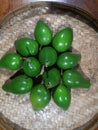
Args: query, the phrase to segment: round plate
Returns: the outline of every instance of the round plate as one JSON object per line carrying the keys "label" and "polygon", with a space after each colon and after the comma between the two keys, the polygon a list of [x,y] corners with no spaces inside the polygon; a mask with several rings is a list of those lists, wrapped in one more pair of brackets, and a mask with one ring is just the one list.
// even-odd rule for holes
{"label": "round plate", "polygon": [[[54,105],[53,100],[49,105],[49,107],[45,108],[45,110],[39,112],[35,112],[31,109],[31,104],[30,106],[28,94],[26,95],[19,96],[11,94],[6,93],[1,90],[0,103],[2,108],[0,108],[0,127],[5,130],[25,130],[26,128],[31,130],[29,126],[35,125],[33,129],[32,127],[32,130],[41,128],[44,129],[46,128],[47,130],[51,128],[57,130],[61,128],[69,129],[80,130],[87,130],[91,128],[96,128],[97,126],[96,124],[98,120],[98,112],[97,114],[98,108],[98,101],[97,97],[98,87],[95,87],[95,89],[85,90],[72,90],[72,96],[73,94],[72,101],[73,99],[72,104],[74,104],[74,101],[77,106],[75,111],[73,111],[73,105],[70,107],[68,111],[63,111],[57,107],[57,109],[55,105],[54,107],[55,109],[52,113],[52,105]],[[82,33],[77,31],[77,29],[80,27],[76,25],[81,23],[81,27],[85,25],[85,29],[82,30],[88,30],[89,28],[92,33],[90,36],[93,36],[93,33],[94,33],[97,40],[95,46],[96,47],[92,49],[92,46],[89,50],[89,45],[87,41],[87,46],[88,53],[90,53],[90,50],[95,49],[96,53],[97,42],[98,44],[98,33],[97,35],[98,27],[98,21],[91,16],[91,15],[84,11],[79,8],[59,2],[35,2],[15,10],[3,18],[0,22],[0,26],[1,40],[3,36],[3,40],[0,41],[1,52],[0,50],[0,57],[2,57],[6,52],[10,51],[14,51],[13,44],[16,39],[20,37],[34,37],[33,34],[35,25],[38,19],[44,19],[50,25],[53,30],[53,33],[65,26],[69,26],[73,27],[75,33],[75,29],[76,29],[76,33],[75,35],[79,34],[83,35]],[[84,67],[88,63],[85,61],[85,65],[84,64],[84,60],[80,65],[81,66],[85,73],[91,80],[92,83],[96,82],[96,85],[94,84],[93,83],[92,87],[98,85],[97,81],[98,75],[94,73],[98,70],[97,61],[98,60],[95,61],[91,67],[92,68]],[[1,75],[0,76],[1,77],[0,82],[0,87],[1,89],[3,83],[12,75],[15,73],[10,71],[4,70],[0,70]],[[27,117],[27,127],[24,126],[26,126],[24,121],[26,121],[24,118],[28,116],[20,109],[24,108],[24,104],[27,104],[28,108],[30,108],[30,111],[33,116],[33,120],[28,120],[32,118],[32,116],[28,119]],[[80,47],[78,47],[76,43],[77,48],[76,46],[75,48],[75,42],[74,40],[72,52],[76,51],[75,52],[79,51]],[[85,58],[86,51],[82,51],[85,47],[85,43],[82,50],[81,48],[81,52],[82,54],[83,52]],[[18,125],[18,121],[17,117],[21,119],[19,124]],[[93,55],[97,58],[97,53]],[[84,106],[85,110],[79,110],[83,108]],[[73,23],[74,21],[75,27],[74,28],[72,21]],[[87,40],[89,36],[87,36],[87,39],[85,39],[86,42]],[[78,96],[80,101],[78,101],[77,102]],[[24,115],[23,119],[20,117]],[[66,126],[66,122],[68,122],[67,127]],[[80,43],[80,44],[82,48],[82,43]],[[91,61],[88,61],[89,65]],[[80,102],[85,102],[85,103],[80,104],[82,103]],[[50,124],[50,127],[47,125],[48,124]],[[79,42],[84,42],[80,40]],[[22,97],[24,99],[21,101]],[[8,110],[6,108],[9,106]],[[83,68],[81,65],[84,65]],[[68,21],[67,23],[67,19],[68,17]],[[91,54],[89,57],[93,54],[91,53]],[[93,66],[94,64],[95,62],[95,66]],[[90,109],[94,107],[94,109]],[[15,113],[12,111],[16,111]],[[4,111],[2,109],[3,107]],[[46,124],[44,124],[45,121]],[[89,71],[86,70],[88,69]],[[14,101],[12,102],[9,101]],[[16,103],[18,102],[19,104]],[[29,111],[28,109],[26,110]],[[19,111],[20,113],[17,112]],[[9,119],[10,116],[10,121]],[[14,116],[14,121],[13,119]]]}

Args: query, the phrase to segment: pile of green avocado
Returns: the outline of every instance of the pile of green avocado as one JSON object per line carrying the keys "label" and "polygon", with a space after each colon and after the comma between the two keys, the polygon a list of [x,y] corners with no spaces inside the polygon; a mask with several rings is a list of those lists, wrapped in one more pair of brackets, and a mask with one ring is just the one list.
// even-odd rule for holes
{"label": "pile of green avocado", "polygon": [[[71,47],[73,39],[73,31],[70,27],[66,27],[60,30],[53,36],[53,34],[48,24],[46,24],[43,20],[39,20],[36,25],[34,31],[34,35],[35,39],[24,37],[16,40],[14,44],[15,48],[16,48],[16,52],[14,52],[8,53],[3,56],[0,61],[0,68],[5,68],[11,70],[18,70],[18,72],[21,68],[23,70],[23,74],[21,74],[11,79],[2,86],[2,89],[6,91],[6,92],[10,92],[14,94],[24,94],[30,92],[30,100],[34,110],[41,110],[47,106],[50,101],[51,97],[52,97],[54,101],[58,106],[64,110],[67,110],[70,104],[71,100],[71,88],[89,88],[90,86],[90,80],[86,79],[77,71],[75,67],[79,62],[81,58],[81,55],[70,52],[69,50]],[[39,80],[39,76],[43,77],[42,78],[41,82],[37,84],[33,83],[35,79]]]}

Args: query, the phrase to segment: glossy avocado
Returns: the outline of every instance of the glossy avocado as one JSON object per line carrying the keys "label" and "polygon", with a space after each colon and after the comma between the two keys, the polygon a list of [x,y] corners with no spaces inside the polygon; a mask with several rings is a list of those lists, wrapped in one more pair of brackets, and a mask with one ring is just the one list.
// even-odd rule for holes
{"label": "glossy avocado", "polygon": [[62,76],[64,84],[68,87],[71,88],[89,88],[91,85],[89,80],[84,78],[78,71],[72,69],[68,69],[70,70],[66,70],[63,74],[63,78]]}
{"label": "glossy avocado", "polygon": [[33,109],[37,111],[40,110],[41,110],[47,106],[49,104],[51,97],[49,90],[47,90],[47,89],[43,84],[39,84],[33,87],[31,92],[30,95],[30,99]]}
{"label": "glossy avocado", "polygon": [[31,77],[35,77],[36,76],[40,73],[41,69],[41,65],[39,61],[34,57],[28,57],[23,63],[23,69],[25,74]]}
{"label": "glossy avocado", "polygon": [[67,27],[57,32],[54,36],[52,42],[53,47],[59,52],[63,52],[66,51],[71,47],[73,39],[73,30],[69,27]]}
{"label": "glossy avocado", "polygon": [[16,77],[8,82],[5,83],[2,87],[2,88],[4,91],[16,94],[24,94],[30,92],[33,85],[33,80],[29,77],[25,75],[20,75]]}
{"label": "glossy avocado", "polygon": [[57,53],[54,48],[53,48],[49,46],[50,47],[46,47],[42,48],[42,49],[39,53],[39,60],[41,64],[46,66],[47,67],[52,66],[56,63],[57,57]]}
{"label": "glossy avocado", "polygon": [[21,68],[22,64],[22,59],[20,55],[16,53],[12,52],[12,53],[5,54],[0,60],[0,68],[5,68],[11,70],[16,70]]}
{"label": "glossy avocado", "polygon": [[42,46],[44,46],[50,44],[52,39],[52,32],[50,28],[44,21],[40,20],[39,20],[36,25],[34,33],[35,38],[38,43]]}
{"label": "glossy avocado", "polygon": [[38,50],[38,45],[37,41],[34,40],[30,38],[19,38],[21,39],[17,39],[14,44],[16,49],[16,50],[20,55],[28,57],[26,56],[32,56],[37,54]]}
{"label": "glossy avocado", "polygon": [[53,68],[49,70],[44,72],[42,76],[43,78],[43,80],[45,84],[47,87],[48,88],[52,88],[56,86],[60,83],[60,77],[61,79],[60,72],[58,69],[54,68]]}
{"label": "glossy avocado", "polygon": [[64,110],[67,110],[70,104],[71,100],[71,94],[67,87],[65,87],[65,86],[61,84],[57,86],[52,95],[53,97],[54,102],[58,105],[56,106],[58,106]]}
{"label": "glossy avocado", "polygon": [[65,70],[65,69],[69,69],[75,67],[77,65],[81,58],[81,55],[80,54],[76,54],[69,52],[63,52],[65,53],[61,53],[58,57],[57,62],[58,67]]}

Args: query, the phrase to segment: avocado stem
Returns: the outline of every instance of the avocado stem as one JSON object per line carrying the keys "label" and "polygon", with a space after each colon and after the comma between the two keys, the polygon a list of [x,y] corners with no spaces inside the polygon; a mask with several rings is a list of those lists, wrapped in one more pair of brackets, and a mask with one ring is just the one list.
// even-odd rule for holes
{"label": "avocado stem", "polygon": [[48,65],[48,62],[46,62],[45,66],[47,69]]}
{"label": "avocado stem", "polygon": [[43,75],[45,67],[43,64],[40,74],[41,75]]}

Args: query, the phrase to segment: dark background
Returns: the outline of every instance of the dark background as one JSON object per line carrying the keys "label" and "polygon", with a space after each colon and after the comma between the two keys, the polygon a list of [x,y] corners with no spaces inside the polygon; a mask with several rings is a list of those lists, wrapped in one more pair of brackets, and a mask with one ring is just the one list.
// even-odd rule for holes
{"label": "dark background", "polygon": [[[75,5],[77,7],[79,7],[85,10],[91,14],[91,16],[92,14],[94,18],[98,19],[98,0],[61,0],[59,1],[63,1],[68,4]],[[33,2],[33,0],[0,0],[0,19],[4,16],[9,12],[12,11],[17,8],[27,4],[31,2]]]}

